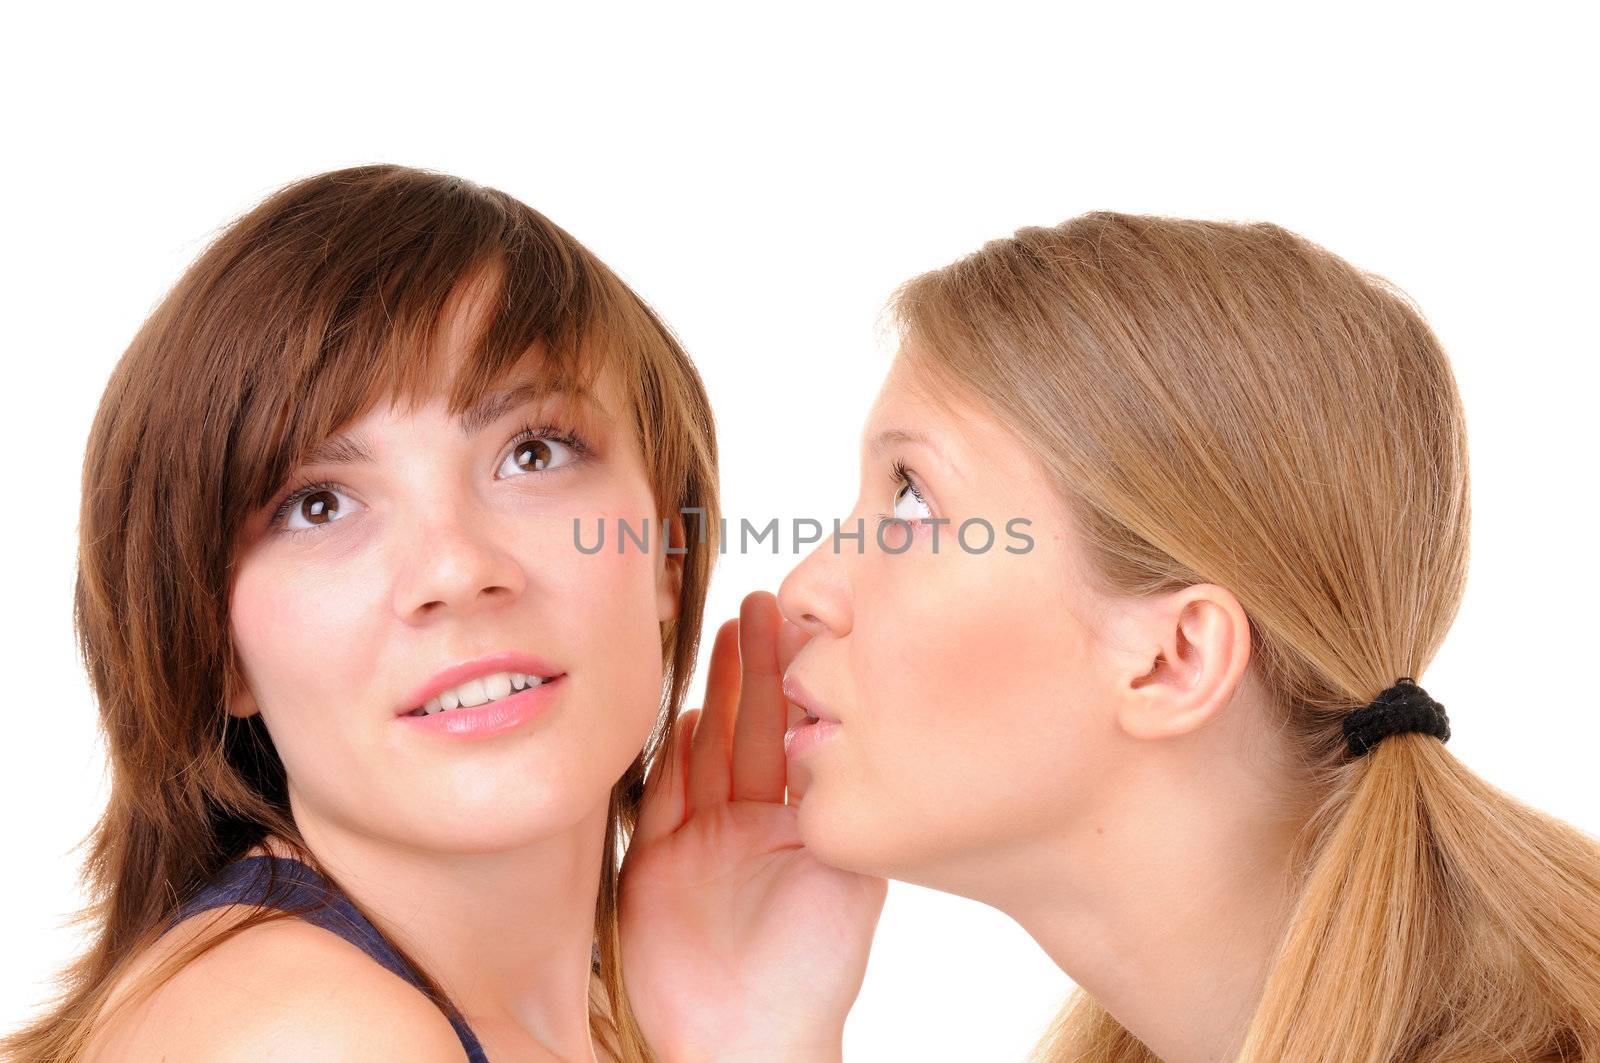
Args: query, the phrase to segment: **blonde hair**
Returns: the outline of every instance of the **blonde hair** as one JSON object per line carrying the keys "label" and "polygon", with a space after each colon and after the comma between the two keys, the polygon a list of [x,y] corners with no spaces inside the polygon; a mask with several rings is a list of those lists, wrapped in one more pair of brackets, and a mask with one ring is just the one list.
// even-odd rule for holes
{"label": "blonde hair", "polygon": [[[1247,610],[1257,672],[1272,695],[1310,798],[1293,860],[1296,901],[1237,1059],[1251,1063],[1300,1063],[1600,1060],[1600,843],[1569,825],[1525,805],[1470,772],[1434,736],[1392,735],[1360,759],[1348,755],[1340,721],[1402,676],[1421,677],[1460,606],[1468,564],[1469,480],[1464,414],[1445,353],[1421,315],[1396,288],[1282,227],[1094,212],[1052,227],[1026,227],[950,265],[906,281],[890,305],[908,356],[934,385],[986,402],[1035,450],[1076,521],[1095,575],[1114,594],[1154,594],[1205,581],[1227,586]],[[1079,987],[1035,1050],[1035,1060],[1128,1063],[1157,1057]]]}
{"label": "blonde hair", "polygon": [[[224,710],[241,681],[228,618],[230,575],[242,523],[270,500],[314,445],[386,397],[415,406],[443,386],[455,416],[510,380],[577,388],[608,369],[620,379],[659,514],[677,524],[682,510],[698,506],[713,529],[719,522],[714,424],[704,387],[686,352],[649,307],[583,245],[538,212],[499,190],[431,171],[381,164],[334,171],[293,182],[233,222],[204,251],[152,313],[112,372],[94,421],[85,455],[74,622],[106,738],[112,785],[107,807],[91,836],[83,876],[91,902],[73,921],[91,925],[91,946],[60,977],[61,991],[44,1013],[0,1042],[0,1056],[17,1061],[77,1060],[114,1013],[146,996],[193,959],[246,929],[290,914],[264,907],[199,938],[144,975],[109,1009],[118,982],[182,904],[229,862],[270,834],[337,886],[336,876],[311,854],[289,814],[285,772],[258,713],[240,721]],[[716,540],[692,535],[685,527],[677,617],[662,624],[663,687],[656,727],[610,794],[595,930],[599,956],[590,984],[591,1034],[614,1058],[632,1063],[652,1058],[628,1006],[621,972],[617,914],[621,854],[637,823],[646,768],[664,749],[692,674]],[[486,278],[490,313],[452,381],[445,379],[438,335],[449,300]],[[390,942],[418,972],[426,994],[453,1013],[443,987],[397,942]]]}

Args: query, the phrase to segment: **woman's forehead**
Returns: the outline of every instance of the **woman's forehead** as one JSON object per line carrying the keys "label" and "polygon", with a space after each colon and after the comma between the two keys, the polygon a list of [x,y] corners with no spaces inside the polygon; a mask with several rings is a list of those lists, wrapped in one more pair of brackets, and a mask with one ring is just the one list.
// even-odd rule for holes
{"label": "woman's forehead", "polygon": [[862,435],[862,453],[869,456],[895,445],[914,445],[929,449],[954,466],[966,464],[973,449],[988,450],[999,444],[1011,449],[1010,434],[982,405],[961,397],[955,387],[931,387],[924,371],[908,363],[903,355],[897,357],[869,413]]}
{"label": "woman's forehead", "polygon": [[368,463],[374,460],[372,437],[420,416],[455,421],[463,438],[470,438],[512,413],[533,405],[548,406],[553,400],[568,412],[600,427],[609,434],[626,428],[630,422],[622,413],[628,407],[614,372],[603,371],[587,384],[520,378],[492,390],[453,418],[448,416],[447,393],[440,388],[420,397],[413,405],[395,394],[381,400],[312,447],[299,464],[307,465]]}

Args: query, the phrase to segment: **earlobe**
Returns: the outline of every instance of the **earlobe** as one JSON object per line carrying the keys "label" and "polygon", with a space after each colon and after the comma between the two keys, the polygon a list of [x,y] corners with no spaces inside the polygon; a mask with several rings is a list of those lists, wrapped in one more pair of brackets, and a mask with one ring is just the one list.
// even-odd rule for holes
{"label": "earlobe", "polygon": [[1232,593],[1214,583],[1189,586],[1152,605],[1145,619],[1157,648],[1153,664],[1127,681],[1126,699],[1117,717],[1124,731],[1133,737],[1151,739],[1180,736],[1199,729],[1217,716],[1230,701],[1249,661],[1250,645],[1248,618]]}
{"label": "earlobe", "polygon": [[[658,572],[658,619],[663,622],[678,618],[685,554],[663,550]],[[672,550],[683,550],[679,533],[674,529],[669,540]]]}
{"label": "earlobe", "polygon": [[224,682],[225,686],[224,703],[225,710],[229,715],[242,719],[259,714],[259,708],[247,684],[243,682],[235,664],[231,659],[225,667]]}
{"label": "earlobe", "polygon": [[658,585],[658,619],[663,622],[677,619],[679,612],[679,601],[681,585],[682,567],[681,560],[668,558],[664,566]]}
{"label": "earlobe", "polygon": [[246,718],[259,714],[259,709],[251,695],[247,691],[242,693],[235,693],[226,699],[226,710],[228,714],[237,718]]}

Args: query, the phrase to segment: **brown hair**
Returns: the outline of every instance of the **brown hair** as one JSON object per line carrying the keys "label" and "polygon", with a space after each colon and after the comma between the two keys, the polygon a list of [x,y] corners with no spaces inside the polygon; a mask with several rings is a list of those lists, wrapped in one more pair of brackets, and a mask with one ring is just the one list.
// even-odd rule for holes
{"label": "brown hair", "polygon": [[[93,924],[92,945],[59,979],[62,989],[47,1011],[0,1043],[0,1054],[20,1061],[77,1059],[102,1023],[112,987],[180,905],[227,863],[270,834],[327,877],[290,819],[283,767],[257,714],[240,720],[224,710],[241,680],[229,632],[230,573],[242,523],[268,502],[311,447],[387,397],[416,406],[441,386],[437,328],[451,294],[476,277],[492,279],[490,312],[448,393],[449,413],[458,415],[511,377],[548,379],[552,388],[582,386],[603,370],[616,371],[628,396],[659,514],[677,524],[683,509],[698,506],[715,529],[719,510],[713,418],[699,375],[673,335],[632,290],[569,234],[509,194],[446,175],[390,164],[323,173],[288,185],[230,224],[199,257],[145,322],[110,377],[88,439],[82,487],[74,624],[104,727],[112,784],[108,806],[90,837],[83,877],[91,902],[72,922]],[[645,770],[663,748],[692,675],[715,541],[686,532],[678,615],[662,629],[663,688],[659,718],[645,747],[612,790],[595,927],[600,959],[591,986],[591,1030],[619,1060],[650,1059],[624,996],[617,935],[617,882],[622,850],[636,823]],[[222,933],[201,938],[141,983],[129,1000],[153,990],[187,962],[244,929],[284,915],[263,907]],[[406,956],[442,1008],[453,1005],[413,956]]]}
{"label": "brown hair", "polygon": [[[1096,576],[1115,595],[1155,594],[1205,581],[1227,586],[1251,621],[1253,666],[1272,695],[1310,798],[1294,857],[1296,903],[1238,1057],[1249,1062],[1600,1060],[1600,848],[1595,839],[1516,800],[1472,773],[1430,735],[1394,735],[1357,760],[1347,754],[1341,719],[1402,676],[1420,677],[1445,636],[1461,600],[1468,564],[1469,482],[1464,416],[1447,357],[1421,315],[1396,288],[1281,227],[1095,213],[992,241],[966,258],[906,282],[890,304],[908,355],[936,387],[986,402],[1036,451],[1079,528]],[[1034,1053],[1038,1060],[1123,1063],[1157,1057],[1079,987]]]}

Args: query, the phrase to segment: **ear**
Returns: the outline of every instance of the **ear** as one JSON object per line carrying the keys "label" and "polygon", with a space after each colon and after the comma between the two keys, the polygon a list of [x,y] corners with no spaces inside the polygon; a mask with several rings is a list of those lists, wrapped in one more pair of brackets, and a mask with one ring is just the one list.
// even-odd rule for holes
{"label": "ear", "polygon": [[1148,654],[1134,673],[1128,676],[1117,721],[1126,733],[1136,738],[1159,739],[1192,733],[1215,718],[1227,706],[1248,665],[1251,647],[1248,617],[1233,593],[1215,584],[1196,584],[1141,604],[1137,625]]}
{"label": "ear", "polygon": [[229,715],[242,719],[256,715],[260,712],[251,699],[241,699],[237,701],[229,700],[226,709]]}
{"label": "ear", "polygon": [[225,709],[229,715],[242,719],[258,714],[259,707],[252,693],[240,676],[236,663],[230,660],[225,668]]}
{"label": "ear", "polygon": [[684,548],[685,538],[680,524],[668,518],[665,522],[666,533],[661,538],[662,548],[659,553],[657,567],[658,619],[662,622],[676,619],[679,614],[679,600],[681,592],[685,554],[681,552]]}

